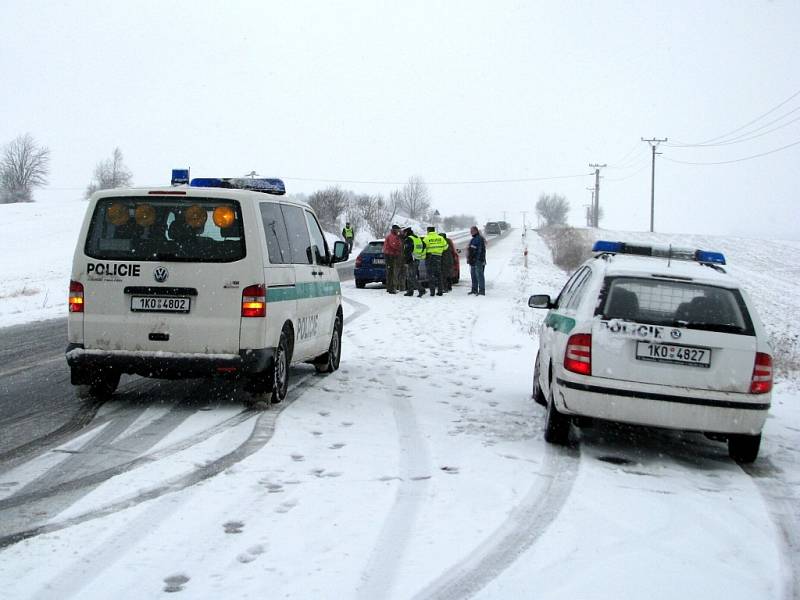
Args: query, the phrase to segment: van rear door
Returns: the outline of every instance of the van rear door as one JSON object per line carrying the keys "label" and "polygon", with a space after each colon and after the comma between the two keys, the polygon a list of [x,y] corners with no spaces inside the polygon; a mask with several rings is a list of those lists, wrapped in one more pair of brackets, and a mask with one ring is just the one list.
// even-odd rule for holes
{"label": "van rear door", "polygon": [[85,271],[77,274],[85,286],[84,344],[87,349],[140,352],[161,351],[181,353],[238,354],[242,286],[261,277],[260,269],[251,275],[242,272],[246,250],[240,205],[233,200],[171,195],[149,195],[103,198],[97,201],[91,220],[84,249]]}

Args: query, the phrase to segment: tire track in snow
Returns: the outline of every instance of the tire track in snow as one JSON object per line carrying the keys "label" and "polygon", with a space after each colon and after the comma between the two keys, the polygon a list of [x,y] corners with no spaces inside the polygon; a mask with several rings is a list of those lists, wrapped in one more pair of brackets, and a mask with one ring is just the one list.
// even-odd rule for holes
{"label": "tire track in snow", "polygon": [[780,534],[782,569],[785,574],[782,589],[782,599],[787,600],[800,600],[800,505],[794,491],[782,478],[785,474],[782,470],[774,466],[767,457],[759,459],[757,463],[749,465],[739,465],[750,476],[768,507],[771,518]]}
{"label": "tire track in snow", "polygon": [[[253,429],[247,439],[235,449],[210,463],[183,475],[178,476],[107,505],[62,521],[53,522],[0,536],[0,550],[23,540],[43,534],[62,530],[81,523],[103,517],[170,493],[180,491],[210,478],[248,457],[266,445],[273,437],[279,415],[307,390],[315,385],[312,381],[316,374],[312,370],[291,384],[285,400],[280,405],[273,405],[273,410],[257,413],[246,410],[215,426],[152,454],[149,458],[141,457],[143,462],[153,462],[192,446],[226,429],[237,425],[258,414]],[[369,306],[353,301],[349,301],[357,306],[357,312],[349,316],[344,322],[350,322],[369,311]],[[317,378],[324,382],[324,378]]]}
{"label": "tire track in snow", "polygon": [[[404,395],[394,395],[393,400],[393,410],[399,441],[399,473],[400,481],[392,508],[386,518],[362,578],[362,582],[357,591],[357,598],[368,600],[389,596],[417,517],[419,510],[427,495],[429,486],[430,458],[427,443],[420,430],[409,398]],[[398,390],[398,386],[390,370],[386,369],[382,377],[390,389]]]}
{"label": "tire track in snow", "polygon": [[[574,449],[545,445],[544,472],[537,477],[524,497],[503,523],[466,557],[451,567],[413,597],[419,599],[458,600],[473,596],[504,571],[535,543],[557,517],[572,489],[578,470],[578,452]],[[540,478],[545,478],[545,484],[541,485]]]}

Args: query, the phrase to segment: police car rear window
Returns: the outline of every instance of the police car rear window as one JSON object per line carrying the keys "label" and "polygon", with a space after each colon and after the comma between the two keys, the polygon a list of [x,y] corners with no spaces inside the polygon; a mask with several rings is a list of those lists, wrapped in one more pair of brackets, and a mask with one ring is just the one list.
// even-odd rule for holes
{"label": "police car rear window", "polygon": [[754,335],[753,326],[742,297],[738,290],[682,281],[672,281],[627,277],[607,278],[599,299],[596,313],[607,319],[620,319],[643,323],[748,335]]}
{"label": "police car rear window", "polygon": [[110,260],[173,261],[200,262],[231,262],[243,258],[246,253],[240,206],[236,201],[198,198],[176,198],[149,196],[145,197],[116,197],[99,200],[93,214],[85,246],[85,253],[94,258]]}

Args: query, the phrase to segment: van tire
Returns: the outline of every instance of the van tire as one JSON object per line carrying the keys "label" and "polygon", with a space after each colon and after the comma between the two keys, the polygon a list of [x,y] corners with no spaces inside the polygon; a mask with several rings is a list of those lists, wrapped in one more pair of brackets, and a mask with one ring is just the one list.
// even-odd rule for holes
{"label": "van tire", "polygon": [[552,389],[551,391],[550,398],[547,404],[547,409],[545,423],[544,438],[549,443],[559,445],[566,445],[568,442],[570,427],[570,418],[558,411],[555,405]]}
{"label": "van tire", "polygon": [[756,435],[732,434],[728,436],[728,452],[730,457],[739,464],[748,464],[754,462],[758,456],[761,440],[761,434]]}
{"label": "van tire", "polygon": [[357,280],[356,279],[355,284],[358,289],[362,289],[365,288],[366,284],[366,282],[362,280]]}
{"label": "van tire", "polygon": [[291,352],[289,344],[289,338],[285,326],[281,333],[279,343],[276,349],[273,363],[269,370],[269,380],[271,383],[271,404],[280,403],[287,396],[289,377],[289,367],[291,363]]}
{"label": "van tire", "polygon": [[537,404],[547,407],[547,401],[541,388],[540,383],[539,353],[537,352],[535,363],[533,379],[532,397]]}
{"label": "van tire", "polygon": [[341,355],[342,319],[341,314],[337,313],[335,319],[329,348],[327,352],[319,357],[314,362],[315,369],[319,373],[330,373],[336,371],[339,367]]}
{"label": "van tire", "polygon": [[88,386],[88,396],[95,398],[108,398],[113,394],[118,387],[121,375],[120,371],[105,369],[93,376]]}

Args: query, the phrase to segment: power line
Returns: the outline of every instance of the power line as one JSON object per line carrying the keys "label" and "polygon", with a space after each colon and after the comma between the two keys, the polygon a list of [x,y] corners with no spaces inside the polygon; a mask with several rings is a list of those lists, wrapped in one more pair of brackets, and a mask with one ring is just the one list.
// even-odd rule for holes
{"label": "power line", "polygon": [[799,90],[771,109],[745,124],[724,134],[696,143],[695,145],[702,145],[711,143],[727,137],[744,129],[757,122],[763,118],[774,112],[798,96],[800,96],[800,90]]}
{"label": "power line", "polygon": [[778,148],[768,151],[750,156],[725,161],[707,162],[697,162],[683,161],[666,157],[663,159],[676,163],[691,165],[699,165],[703,166],[708,165],[719,165],[728,164],[746,161],[776,153],[795,146],[800,145],[800,140],[794,142]]}
{"label": "power line", "polygon": [[[581,174],[526,178],[504,179],[470,180],[453,180],[425,181],[425,185],[475,185],[488,184],[519,183],[554,180],[586,177],[594,173],[581,173]],[[336,179],[312,178],[290,177],[282,177],[283,180],[325,183],[339,183],[373,185],[405,185],[408,181],[372,180],[358,180]]]}
{"label": "power line", "polygon": [[711,144],[666,144],[667,146],[675,148],[693,148],[716,147],[746,142],[763,136],[788,126],[800,120],[800,116],[783,124],[756,135],[752,135],[778,122],[796,112],[800,110],[800,105],[787,113],[759,127],[742,134],[731,139]]}
{"label": "power line", "polygon": [[626,180],[631,178],[637,175],[643,171],[649,166],[649,161],[640,166],[637,170],[630,174],[623,177],[615,178],[610,178],[606,177],[606,181],[611,182],[617,182]]}

